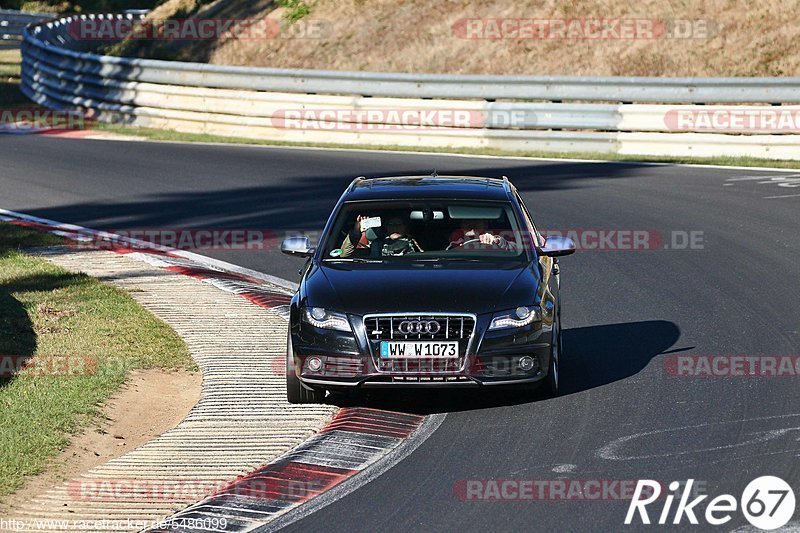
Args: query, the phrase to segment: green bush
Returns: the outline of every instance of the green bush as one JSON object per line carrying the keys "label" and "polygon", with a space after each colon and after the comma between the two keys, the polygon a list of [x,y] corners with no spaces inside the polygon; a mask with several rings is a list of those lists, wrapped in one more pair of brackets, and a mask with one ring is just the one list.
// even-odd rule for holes
{"label": "green bush", "polygon": [[287,9],[287,11],[283,17],[285,20],[291,24],[300,20],[311,13],[311,6],[302,0],[277,0],[277,4]]}

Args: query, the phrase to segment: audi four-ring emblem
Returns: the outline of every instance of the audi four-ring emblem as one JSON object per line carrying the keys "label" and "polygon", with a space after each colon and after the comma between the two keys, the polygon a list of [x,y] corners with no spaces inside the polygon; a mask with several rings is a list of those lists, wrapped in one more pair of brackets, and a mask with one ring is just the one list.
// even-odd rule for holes
{"label": "audi four-ring emblem", "polygon": [[434,320],[427,321],[423,320],[407,320],[401,322],[398,327],[398,331],[403,334],[435,334],[439,332],[441,328],[439,323]]}

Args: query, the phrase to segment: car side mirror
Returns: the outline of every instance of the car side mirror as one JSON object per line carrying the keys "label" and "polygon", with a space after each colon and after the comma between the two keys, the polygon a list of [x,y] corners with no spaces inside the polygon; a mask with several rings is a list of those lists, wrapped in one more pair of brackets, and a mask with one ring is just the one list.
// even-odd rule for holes
{"label": "car side mirror", "polygon": [[554,257],[569,255],[576,251],[576,247],[574,241],[570,238],[566,237],[552,236],[547,238],[546,239],[544,244],[540,249],[540,253],[545,256]]}
{"label": "car side mirror", "polygon": [[288,255],[302,257],[310,257],[314,252],[315,248],[311,244],[307,237],[291,237],[283,240],[281,247],[281,252]]}

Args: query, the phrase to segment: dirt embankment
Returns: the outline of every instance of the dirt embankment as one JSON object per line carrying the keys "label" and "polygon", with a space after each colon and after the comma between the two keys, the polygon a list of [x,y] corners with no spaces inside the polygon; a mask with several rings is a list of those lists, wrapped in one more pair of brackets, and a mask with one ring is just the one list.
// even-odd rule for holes
{"label": "dirt embankment", "polygon": [[[348,70],[545,75],[715,76],[800,76],[800,26],[791,22],[791,14],[798,11],[800,0],[763,0],[751,3],[740,0],[709,0],[701,2],[646,0],[624,3],[609,0],[533,1],[498,0],[494,2],[431,0],[310,0],[306,1],[168,0],[150,16],[158,19],[203,16],[220,19],[267,20],[268,36],[253,34],[235,38],[173,42],[135,41],[117,49],[120,54],[236,65]],[[285,25],[288,17],[299,18],[290,28]],[[302,6],[311,7],[306,16]]]}
{"label": "dirt embankment", "polygon": [[132,371],[122,388],[103,406],[101,415],[95,418],[90,426],[72,438],[69,446],[53,459],[51,466],[44,472],[28,479],[23,487],[0,503],[0,514],[4,515],[36,496],[86,472],[97,466],[122,455],[142,445],[174,427],[184,419],[200,398],[202,377],[199,372],[177,371],[168,372],[156,369]]}

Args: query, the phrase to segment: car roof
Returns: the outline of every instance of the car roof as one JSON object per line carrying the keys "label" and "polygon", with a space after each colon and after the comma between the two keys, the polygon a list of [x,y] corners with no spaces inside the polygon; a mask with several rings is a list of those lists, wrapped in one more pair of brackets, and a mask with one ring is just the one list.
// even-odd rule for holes
{"label": "car roof", "polygon": [[506,177],[497,178],[462,176],[449,176],[426,175],[422,176],[404,176],[369,178],[360,177],[353,181],[345,196],[344,201],[403,199],[432,198],[443,199],[463,199],[506,200],[510,198],[511,186]]}

